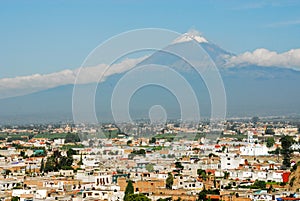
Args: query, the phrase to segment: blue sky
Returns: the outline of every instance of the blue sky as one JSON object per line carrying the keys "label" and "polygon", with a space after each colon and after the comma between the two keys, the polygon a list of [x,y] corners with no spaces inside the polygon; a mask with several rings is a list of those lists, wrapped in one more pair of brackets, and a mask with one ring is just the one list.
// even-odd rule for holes
{"label": "blue sky", "polygon": [[88,1],[84,0],[64,1],[41,1],[35,0],[21,1],[1,0],[0,5],[0,23],[1,27],[0,36],[0,78],[10,78],[38,73],[45,74],[60,71],[66,69],[74,69],[79,67],[90,51],[103,41],[119,33],[133,29],[153,27],[170,29],[182,33],[186,32],[190,29],[197,29],[209,40],[229,51],[239,54],[248,51],[253,51],[258,48],[264,48],[278,52],[285,52],[291,49],[296,49],[300,47],[300,1],[294,1],[200,1],[143,1],[139,0],[125,1]]}

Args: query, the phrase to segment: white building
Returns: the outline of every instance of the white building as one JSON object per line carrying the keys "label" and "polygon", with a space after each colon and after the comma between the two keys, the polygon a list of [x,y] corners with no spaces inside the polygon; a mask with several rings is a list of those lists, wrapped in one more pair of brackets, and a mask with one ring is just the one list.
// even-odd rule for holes
{"label": "white building", "polygon": [[96,190],[92,190],[90,191],[83,191],[82,195],[83,201],[85,200],[96,199],[100,200],[115,201],[119,201],[123,200],[124,194],[124,192],[118,191],[114,191]]}
{"label": "white building", "polygon": [[18,182],[19,184],[20,182],[16,180],[6,180],[2,179],[4,180],[0,180],[0,190],[6,191],[4,190],[10,190],[17,186]]}
{"label": "white building", "polygon": [[[33,197],[33,200],[40,199],[46,199],[47,197],[47,190],[45,189],[31,190],[33,189],[24,190],[26,189],[13,189],[12,192],[12,196],[15,197],[20,197],[20,201],[24,201],[29,199],[26,199],[29,197]],[[29,196],[26,196],[27,195]]]}
{"label": "white building", "polygon": [[54,145],[61,145],[65,144],[65,139],[54,139]]}
{"label": "white building", "polygon": [[236,169],[241,165],[239,164],[244,164],[244,159],[237,155],[232,153],[225,153],[220,156],[221,158],[221,169],[224,170]]}
{"label": "white building", "polygon": [[264,145],[256,144],[254,143],[253,134],[251,131],[248,131],[248,145],[240,147],[240,154],[242,155],[253,156],[257,156],[268,155],[268,148]]}
{"label": "white building", "polygon": [[194,178],[190,176],[186,175],[184,176],[177,176],[175,179],[174,183],[172,187],[172,189],[182,189],[193,190],[200,191],[202,190],[204,186],[202,182],[199,182]]}

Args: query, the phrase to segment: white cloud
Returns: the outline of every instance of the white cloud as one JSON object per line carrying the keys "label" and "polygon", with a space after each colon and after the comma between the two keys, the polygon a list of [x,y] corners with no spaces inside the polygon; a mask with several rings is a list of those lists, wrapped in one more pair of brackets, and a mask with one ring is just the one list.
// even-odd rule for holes
{"label": "white cloud", "polygon": [[[37,74],[12,78],[4,78],[0,79],[0,99],[27,94],[51,88],[64,85],[77,83],[78,84],[85,84],[99,81],[101,74],[105,74],[100,81],[104,81],[108,76],[115,74],[126,72],[148,57],[143,57],[132,59],[126,59],[118,63],[113,65],[104,72],[108,66],[106,64],[102,64],[95,66],[75,69],[73,70],[65,70],[58,72],[47,74]],[[262,66],[271,66],[291,68],[296,70],[300,70],[300,49],[293,49],[286,52],[280,53],[261,48],[252,52],[248,52],[235,56],[229,56],[226,60],[226,67],[232,67],[243,66],[251,64]],[[81,75],[78,77],[78,72]]]}
{"label": "white cloud", "polygon": [[256,49],[255,51],[251,52],[245,52],[245,53],[227,58],[227,62],[226,66],[231,67],[243,65],[253,64],[261,66],[268,66],[285,67],[300,70],[300,49],[293,49],[286,52],[280,53],[261,48],[262,49]]}
{"label": "white cloud", "polygon": [[[98,82],[101,75],[104,74],[102,81],[107,77],[111,75],[121,73],[126,71],[132,68],[147,57],[142,57],[135,59],[126,59],[119,63],[113,65],[109,67],[105,73],[104,72],[108,66],[104,64],[96,65],[98,66],[80,68],[73,70],[65,70],[53,73],[47,74],[35,74],[27,76],[23,76],[12,78],[4,78],[0,79],[0,98],[6,98],[11,97],[18,96],[31,93],[46,89],[69,84],[74,84],[76,79],[77,84],[84,84],[89,83]],[[80,75],[77,79],[76,78],[80,71]]]}

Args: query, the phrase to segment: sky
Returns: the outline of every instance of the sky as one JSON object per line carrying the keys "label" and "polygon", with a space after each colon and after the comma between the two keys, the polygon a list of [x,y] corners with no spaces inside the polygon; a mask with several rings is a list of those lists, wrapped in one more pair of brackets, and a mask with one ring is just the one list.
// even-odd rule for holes
{"label": "sky", "polygon": [[271,51],[284,52],[300,47],[300,1],[294,1],[224,1],[178,1],[170,0],[160,1],[126,0],[104,1],[88,0],[59,1],[47,0],[43,1],[35,0],[0,0],[0,22],[1,26],[0,37],[0,78],[9,78],[34,74],[45,74],[52,73],[67,69],[74,69],[80,66],[89,52],[102,42],[117,34],[134,29],[147,28],[151,27],[169,29],[177,32],[184,33],[191,29],[195,29],[199,31],[209,40],[229,51],[237,54],[241,54],[247,51],[253,51],[259,48],[265,48]]}

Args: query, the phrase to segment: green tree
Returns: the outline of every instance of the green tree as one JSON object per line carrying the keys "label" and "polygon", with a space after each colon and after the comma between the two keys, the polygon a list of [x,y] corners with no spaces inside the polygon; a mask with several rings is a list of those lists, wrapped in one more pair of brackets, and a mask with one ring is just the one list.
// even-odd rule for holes
{"label": "green tree", "polygon": [[230,173],[226,171],[224,173],[224,177],[222,178],[227,179],[228,179],[230,175]]}
{"label": "green tree", "polygon": [[156,138],[154,137],[152,137],[150,141],[151,144],[155,144],[156,142]]}
{"label": "green tree", "polygon": [[253,185],[254,188],[261,189],[265,189],[266,187],[266,182],[261,180],[256,180]]}
{"label": "green tree", "polygon": [[137,150],[133,150],[128,156],[129,159],[133,159],[134,157],[134,156],[138,155],[145,156],[146,154],[146,153],[145,149],[141,149]]}
{"label": "green tree", "polygon": [[208,158],[217,157],[217,155],[213,153],[211,153],[208,155],[210,157]]}
{"label": "green tree", "polygon": [[274,151],[269,151],[269,154],[276,154],[276,155],[280,154],[281,150],[278,146]]}
{"label": "green tree", "polygon": [[153,172],[154,171],[154,167],[152,163],[151,165],[150,163],[145,166],[147,167],[145,167],[148,172]]}
{"label": "green tree", "polygon": [[76,155],[76,151],[71,148],[69,148],[67,152],[67,157],[73,157],[71,156]]}
{"label": "green tree", "polygon": [[296,176],[292,177],[289,183],[290,187],[293,187],[295,180],[296,182],[296,177],[294,177]]}
{"label": "green tree", "polygon": [[133,194],[134,194],[134,188],[133,184],[131,180],[128,181],[125,191],[124,200],[125,201],[131,201],[129,198],[130,195]]}
{"label": "green tree", "polygon": [[273,147],[274,143],[275,145],[275,141],[274,137],[268,137],[266,141],[266,145],[268,148]]}
{"label": "green tree", "polygon": [[4,175],[7,176],[11,173],[11,170],[7,169],[6,168],[3,172]]}
{"label": "green tree", "polygon": [[49,158],[48,156],[46,163],[45,162],[44,172],[58,171],[58,164],[56,158],[54,156],[50,156]]}
{"label": "green tree", "polygon": [[175,167],[182,170],[184,169],[184,166],[180,163],[182,162],[175,162]]}
{"label": "green tree", "polygon": [[205,170],[201,169],[197,169],[197,173],[199,177],[200,177],[204,180],[206,180],[207,177],[206,172]]}
{"label": "green tree", "polygon": [[141,194],[131,194],[128,196],[128,200],[131,201],[151,201],[151,199],[150,199],[146,196],[145,195],[140,193]]}
{"label": "green tree", "polygon": [[139,150],[135,150],[132,152],[133,154],[142,155],[146,155],[146,153],[145,149],[141,149]]}
{"label": "green tree", "polygon": [[272,128],[266,128],[265,133],[265,134],[270,135],[274,135],[275,133],[274,129]]}
{"label": "green tree", "polygon": [[44,172],[45,165],[44,162],[44,158],[41,160],[40,173]]}
{"label": "green tree", "polygon": [[61,155],[60,151],[56,150],[54,151],[52,156],[58,160],[59,157],[61,157]]}
{"label": "green tree", "polygon": [[271,184],[268,189],[267,191],[268,193],[272,193],[274,189],[272,184]]}
{"label": "green tree", "polygon": [[210,200],[210,198],[206,198],[207,193],[208,194],[215,195],[220,195],[220,191],[218,189],[212,190],[206,190],[205,185],[202,191],[200,191],[200,193],[198,195],[198,200],[201,201],[206,201]]}
{"label": "green tree", "polygon": [[20,154],[21,157],[25,158],[25,151],[21,151]]}
{"label": "green tree", "polygon": [[226,149],[226,146],[224,144],[222,147],[222,153],[224,153]]}
{"label": "green tree", "polygon": [[291,164],[290,163],[292,151],[290,148],[292,145],[294,141],[292,137],[291,136],[287,136],[285,135],[283,136],[282,136],[280,140],[282,149],[281,152],[281,153],[283,156],[283,164],[284,168],[290,168]]}
{"label": "green tree", "polygon": [[11,201],[19,201],[21,199],[19,197],[15,196],[11,198]]}
{"label": "green tree", "polygon": [[169,172],[168,175],[167,179],[166,180],[166,188],[168,189],[172,189],[173,183],[174,183],[174,179],[173,174]]}
{"label": "green tree", "polygon": [[65,142],[68,143],[80,142],[80,138],[79,138],[78,134],[67,133],[66,137],[65,138]]}
{"label": "green tree", "polygon": [[73,160],[73,158],[64,156],[62,156],[61,158],[60,156],[59,163],[59,169],[62,169],[67,170],[72,169],[71,164],[72,166]]}
{"label": "green tree", "polygon": [[200,193],[198,195],[198,200],[202,201],[205,200],[206,200],[206,196],[208,192],[205,187],[205,185],[202,191],[200,191]]}
{"label": "green tree", "polygon": [[201,176],[203,172],[206,174],[206,171],[202,169],[197,169],[197,172],[198,176]]}
{"label": "green tree", "polygon": [[128,140],[127,143],[128,147],[129,146],[132,144],[132,140]]}
{"label": "green tree", "polygon": [[78,165],[83,165],[82,153],[81,155],[80,153],[80,159],[78,163]]}
{"label": "green tree", "polygon": [[291,172],[293,172],[297,170],[298,166],[300,166],[300,162],[299,160],[296,164],[295,163],[291,169]]}

